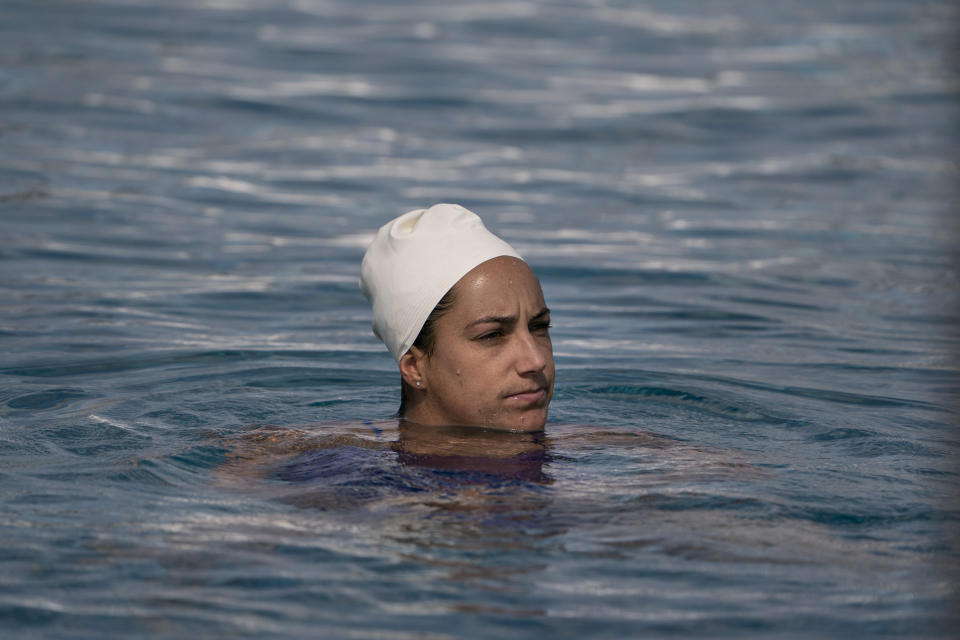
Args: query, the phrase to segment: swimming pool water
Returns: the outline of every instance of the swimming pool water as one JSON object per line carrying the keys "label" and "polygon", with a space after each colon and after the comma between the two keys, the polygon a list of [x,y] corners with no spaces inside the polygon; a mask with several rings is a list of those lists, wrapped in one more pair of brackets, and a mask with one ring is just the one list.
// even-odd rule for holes
{"label": "swimming pool water", "polygon": [[[954,59],[957,9],[949,2],[622,2],[611,0],[488,2],[265,0],[35,2],[10,0],[0,8],[0,632],[4,637],[57,638],[148,637],[572,638],[673,637],[953,637],[957,622],[957,262],[955,218],[957,77]],[[534,265],[552,310],[558,386],[544,437],[517,434],[397,432],[398,373],[370,328],[370,312],[357,287],[361,254],[378,225],[404,211],[442,201],[458,202],[476,211]]]}

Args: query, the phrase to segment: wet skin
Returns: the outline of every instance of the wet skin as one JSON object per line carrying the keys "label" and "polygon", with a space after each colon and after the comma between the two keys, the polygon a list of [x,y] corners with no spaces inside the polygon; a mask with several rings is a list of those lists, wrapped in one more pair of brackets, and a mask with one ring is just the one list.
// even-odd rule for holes
{"label": "wet skin", "polygon": [[547,418],[548,406],[553,394],[554,368],[552,345],[549,333],[550,317],[538,280],[526,263],[518,259],[504,256],[483,262],[465,275],[454,287],[455,304],[435,324],[436,347],[429,355],[414,346],[400,361],[401,375],[414,391],[405,419],[427,425],[464,425],[524,431],[542,431]]}

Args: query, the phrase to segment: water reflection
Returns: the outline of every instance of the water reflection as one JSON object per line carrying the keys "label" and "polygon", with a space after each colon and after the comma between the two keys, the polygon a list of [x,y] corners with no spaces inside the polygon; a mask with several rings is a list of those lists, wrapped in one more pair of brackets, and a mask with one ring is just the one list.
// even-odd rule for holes
{"label": "water reflection", "polygon": [[551,481],[544,473],[543,465],[548,456],[544,433],[515,433],[468,427],[430,427],[401,421],[398,431],[399,437],[393,447],[401,464],[440,471],[456,471],[485,475],[491,479],[547,483]]}
{"label": "water reflection", "polygon": [[[621,430],[582,424],[552,424],[548,434],[510,433],[458,427],[438,428],[388,421],[303,426],[295,428],[263,427],[229,439],[230,460],[216,471],[221,482],[233,482],[250,498],[263,498],[268,512],[279,503],[296,507],[282,514],[216,523],[216,536],[250,530],[272,550],[270,562],[298,562],[289,549],[321,549],[352,562],[377,562],[375,607],[384,612],[413,605],[390,589],[396,584],[428,585],[431,596],[415,604],[431,616],[465,612],[510,617],[535,624],[556,614],[544,602],[563,601],[565,615],[587,616],[601,608],[609,621],[662,621],[676,614],[676,593],[711,598],[711,588],[701,585],[702,573],[735,566],[740,575],[810,571],[812,580],[838,580],[865,590],[908,570],[917,559],[885,536],[865,535],[809,505],[774,492],[760,495],[743,488],[776,483],[779,470],[756,457],[637,429]],[[744,603],[757,601],[761,594],[748,585],[743,592]],[[581,575],[584,562],[598,568],[597,580]],[[762,604],[743,604],[743,615],[760,615]],[[353,581],[325,582],[325,588],[353,589]],[[898,594],[894,590],[877,594],[881,601],[896,603]],[[249,550],[260,558],[265,546],[259,543]]]}
{"label": "water reflection", "polygon": [[407,494],[446,493],[468,487],[488,486],[501,488],[506,485],[529,483],[548,485],[553,481],[544,470],[544,464],[549,461],[548,441],[543,433],[521,433],[455,426],[440,427],[390,421],[292,427],[265,426],[228,439],[228,461],[215,472],[219,481],[230,485],[258,480],[264,490],[283,493],[286,500],[302,507],[347,508],[368,505],[374,501],[399,498]]}
{"label": "water reflection", "polygon": [[[544,552],[560,546],[555,536],[566,531],[553,514],[553,480],[544,468],[551,460],[549,440],[543,433],[516,433],[465,427],[430,427],[402,421],[301,426],[296,428],[262,427],[229,439],[228,461],[214,472],[220,484],[292,505],[303,511],[288,516],[301,523],[305,519],[349,533],[346,542],[338,535],[337,550],[366,554],[371,548],[405,565],[410,563],[441,581],[466,582],[486,592],[510,592],[545,568]],[[490,604],[461,602],[449,605],[481,611]],[[521,615],[542,615],[542,611],[531,609]]]}

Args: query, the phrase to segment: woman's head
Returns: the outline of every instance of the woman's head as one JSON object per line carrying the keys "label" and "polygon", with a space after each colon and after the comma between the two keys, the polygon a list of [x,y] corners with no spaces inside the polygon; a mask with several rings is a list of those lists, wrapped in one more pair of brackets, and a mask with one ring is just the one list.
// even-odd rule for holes
{"label": "woman's head", "polygon": [[361,287],[374,306],[374,332],[387,344],[398,363],[403,381],[402,418],[425,424],[458,424],[522,430],[542,430],[553,390],[554,366],[549,331],[549,315],[537,277],[511,247],[485,229],[477,216],[457,205],[438,205],[430,209],[411,212],[383,226],[365,256]]}
{"label": "woman's head", "polygon": [[399,361],[401,374],[409,393],[404,411],[406,419],[425,424],[462,424],[521,430],[541,430],[546,422],[548,405],[553,394],[554,366],[549,330],[550,318],[538,281],[526,263],[516,258],[501,256],[480,264],[459,280],[452,290],[452,305],[432,322],[430,350],[422,350],[414,344]]}

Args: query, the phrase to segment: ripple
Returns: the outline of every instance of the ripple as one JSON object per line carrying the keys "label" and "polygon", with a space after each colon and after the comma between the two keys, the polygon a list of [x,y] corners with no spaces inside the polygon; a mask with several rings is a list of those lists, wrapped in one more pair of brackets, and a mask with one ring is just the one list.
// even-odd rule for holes
{"label": "ripple", "polygon": [[61,389],[54,389],[18,396],[6,402],[6,406],[15,409],[31,410],[54,409],[64,408],[73,404],[78,400],[93,397],[79,389],[63,388]]}

